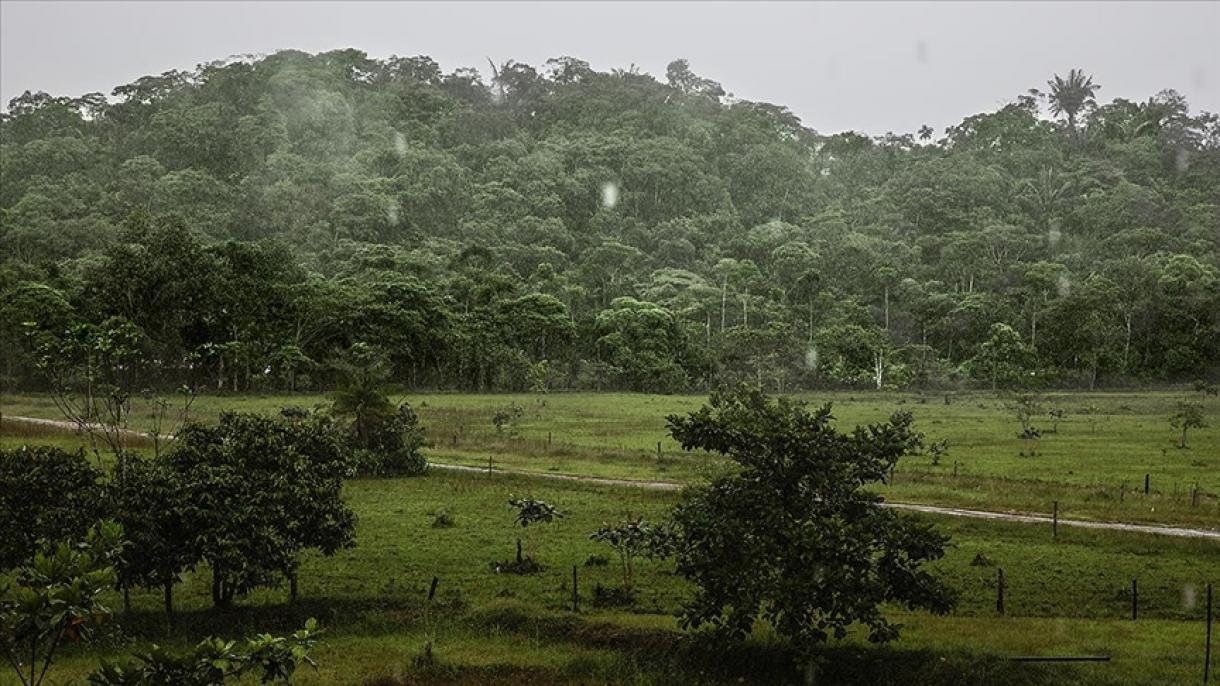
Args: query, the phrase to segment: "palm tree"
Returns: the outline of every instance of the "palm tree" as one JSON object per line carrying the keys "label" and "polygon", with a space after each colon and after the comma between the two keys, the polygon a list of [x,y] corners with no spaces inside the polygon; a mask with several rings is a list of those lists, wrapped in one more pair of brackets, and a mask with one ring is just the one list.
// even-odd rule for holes
{"label": "palm tree", "polygon": [[1087,75],[1082,70],[1071,69],[1066,80],[1055,74],[1053,80],[1047,82],[1050,87],[1049,101],[1052,113],[1056,115],[1066,115],[1068,125],[1074,136],[1077,132],[1077,115],[1088,106],[1094,104],[1094,95],[1101,87],[1093,83],[1092,77]]}
{"label": "palm tree", "polygon": [[395,410],[384,389],[384,384],[389,375],[387,363],[382,355],[365,344],[359,343],[352,347],[348,359],[333,364],[343,379],[342,384],[332,394],[332,413],[336,416],[350,419],[356,445],[362,448],[370,447],[375,429],[383,421],[394,414]]}

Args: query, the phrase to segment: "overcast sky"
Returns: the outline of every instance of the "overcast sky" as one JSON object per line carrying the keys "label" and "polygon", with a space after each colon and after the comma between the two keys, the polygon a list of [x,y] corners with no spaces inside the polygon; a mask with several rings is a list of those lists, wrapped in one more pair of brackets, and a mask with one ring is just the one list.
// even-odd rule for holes
{"label": "overcast sky", "polygon": [[663,80],[668,61],[687,57],[696,73],[717,80],[736,97],[785,104],[818,131],[911,132],[926,122],[940,129],[971,114],[996,108],[1032,87],[1043,87],[1052,73],[1082,67],[1102,85],[1099,98],[1144,99],[1167,87],[1184,93],[1195,110],[1220,111],[1220,2],[898,3],[569,3],[141,2],[137,3],[0,1],[0,94],[5,102],[27,89],[71,96],[110,89],[140,77],[233,55],[293,48],[313,52],[354,46],[376,56],[427,54],[448,71],[467,65],[487,71],[487,57],[499,62],[511,59],[539,66],[549,57],[571,54],[602,70],[634,64]]}

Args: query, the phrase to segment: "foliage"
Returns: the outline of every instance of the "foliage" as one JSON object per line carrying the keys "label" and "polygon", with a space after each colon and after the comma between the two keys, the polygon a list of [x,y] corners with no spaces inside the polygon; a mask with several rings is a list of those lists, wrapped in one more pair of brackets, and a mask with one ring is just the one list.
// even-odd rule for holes
{"label": "foliage", "polygon": [[739,468],[689,492],[673,514],[682,536],[676,555],[678,572],[695,584],[694,596],[685,607],[682,620],[685,627],[710,626],[735,638],[749,633],[759,618],[770,622],[780,635],[805,648],[833,637],[842,638],[854,623],[866,626],[871,641],[887,641],[899,630],[885,618],[880,605],[892,603],[944,613],[952,606],[953,594],[924,567],[942,556],[947,539],[928,525],[881,507],[878,497],[863,489],[884,479],[891,467],[919,441],[910,413],[896,413],[888,422],[857,428],[850,435],[834,430],[829,405],[812,412],[791,398],[770,399],[756,388],[714,393],[707,405],[689,415],[668,417],[671,435],[687,450],[704,450],[726,456]]}
{"label": "foliage", "polygon": [[514,522],[524,528],[533,525],[550,523],[565,516],[556,507],[544,501],[526,498],[519,499],[515,498],[509,500],[509,506],[517,510]]}
{"label": "foliage", "polygon": [[[428,57],[375,59],[351,48],[315,54],[290,51],[136,79],[105,96],[20,95],[1,119],[0,341],[7,353],[1,373],[18,388],[77,387],[92,374],[105,386],[85,391],[122,414],[124,394],[181,385],[233,392],[334,388],[346,372],[325,363],[363,344],[383,349],[388,380],[406,387],[509,391],[575,388],[673,392],[750,379],[782,387],[940,385],[956,380],[926,371],[964,369],[976,384],[1004,386],[1021,370],[1063,386],[1187,380],[1213,373],[1220,356],[1220,280],[1213,192],[1220,179],[1220,126],[1215,114],[1192,112],[1183,94],[1166,90],[1140,101],[1100,101],[1093,75],[1075,68],[991,111],[971,113],[942,133],[820,134],[781,105],[723,97],[726,89],[680,58],[655,77],[632,68],[598,72],[574,57],[557,58],[542,69],[516,62],[498,66],[490,83],[468,68],[446,73]],[[121,330],[134,335],[139,354],[120,379],[105,380],[95,334]],[[1009,369],[995,325],[1018,332],[1026,354]],[[77,330],[68,357],[40,355],[37,340]],[[920,346],[918,371],[899,353]],[[72,412],[90,419],[95,405],[86,399]]]}
{"label": "foliage", "polygon": [[1180,435],[1177,448],[1183,449],[1187,447],[1186,441],[1187,431],[1191,429],[1201,429],[1208,426],[1204,419],[1202,406],[1198,403],[1188,402],[1183,401],[1178,403],[1176,410],[1169,418],[1170,424],[1174,429],[1180,431]]}
{"label": "foliage", "polygon": [[0,578],[0,650],[23,686],[35,686],[42,683],[57,651],[63,644],[87,639],[99,623],[105,621],[110,611],[101,601],[101,596],[116,580],[112,564],[121,553],[123,544],[121,527],[113,522],[104,522],[94,526],[80,544],[59,541],[47,552],[38,552],[25,564]]}
{"label": "foliage", "polygon": [[404,402],[390,415],[370,422],[367,429],[367,447],[353,448],[353,460],[358,474],[366,476],[415,476],[424,473],[428,465],[421,450],[426,444],[423,428],[419,425],[419,416],[408,403]]}
{"label": "foliage", "polygon": [[205,639],[189,651],[177,653],[155,645],[145,652],[138,653],[124,665],[105,663],[89,677],[89,683],[96,686],[221,686],[231,680],[239,680],[246,674],[255,673],[260,683],[288,682],[301,664],[317,667],[309,654],[318,641],[317,620],[310,618],[303,628],[284,638],[263,634],[247,639],[239,646],[236,641],[213,638]]}
{"label": "foliage", "polygon": [[29,560],[43,542],[79,539],[103,514],[103,492],[100,482],[101,472],[89,465],[82,451],[68,452],[56,447],[29,445],[0,451],[0,521],[4,522],[4,535],[0,537],[0,570],[9,569]]}
{"label": "foliage", "polygon": [[216,426],[191,425],[181,431],[168,463],[185,485],[182,524],[191,533],[198,559],[207,563],[212,573],[212,594],[214,603],[225,606],[256,587],[273,584],[282,576],[295,582],[300,551],[314,547],[326,556],[353,544],[354,514],[341,498],[343,483],[352,470],[336,432],[323,417],[291,424],[254,415],[224,413]]}
{"label": "foliage", "polygon": [[676,546],[676,534],[671,527],[654,525],[639,517],[629,518],[618,524],[604,524],[589,536],[591,540],[607,544],[619,554],[623,566],[624,588],[630,591],[635,584],[634,561],[636,557],[666,557],[672,554]]}
{"label": "foliage", "polygon": [[173,588],[183,573],[194,568],[199,559],[195,541],[195,532],[188,525],[189,498],[193,495],[190,482],[167,460],[142,458],[138,454],[128,457],[126,471],[113,477],[107,485],[110,515],[122,526],[127,545],[121,558],[116,565],[119,585],[125,589],[136,587],[162,588],[165,610],[171,616],[173,611]]}

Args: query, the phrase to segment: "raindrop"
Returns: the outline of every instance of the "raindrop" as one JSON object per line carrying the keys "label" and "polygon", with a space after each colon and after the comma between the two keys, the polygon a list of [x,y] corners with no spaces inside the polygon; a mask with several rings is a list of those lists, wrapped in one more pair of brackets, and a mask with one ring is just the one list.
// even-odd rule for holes
{"label": "raindrop", "polygon": [[1180,173],[1186,172],[1190,164],[1190,151],[1184,148],[1178,148],[1175,155],[1175,164],[1176,170]]}
{"label": "raindrop", "polygon": [[1190,610],[1195,607],[1197,600],[1197,590],[1191,582],[1184,585],[1182,592],[1182,604],[1185,609]]}
{"label": "raindrop", "polygon": [[399,226],[400,214],[399,207],[396,202],[392,202],[387,205],[386,212],[388,224],[393,227]]}
{"label": "raindrop", "polygon": [[816,346],[810,346],[806,352],[804,361],[807,369],[816,370],[818,366],[819,358]]}
{"label": "raindrop", "polygon": [[1048,230],[1047,238],[1049,246],[1052,249],[1057,248],[1062,238],[1062,233],[1057,221],[1056,222],[1052,222]]}
{"label": "raindrop", "polygon": [[405,136],[401,133],[396,131],[394,134],[394,147],[397,154],[401,157],[405,157],[407,152],[407,144]]}
{"label": "raindrop", "polygon": [[1067,274],[1060,274],[1057,280],[1057,290],[1060,297],[1066,297],[1070,295],[1071,291],[1071,283]]}
{"label": "raindrop", "polygon": [[604,182],[601,188],[601,198],[602,206],[609,209],[613,208],[617,205],[619,197],[619,188],[617,184],[613,182]]}

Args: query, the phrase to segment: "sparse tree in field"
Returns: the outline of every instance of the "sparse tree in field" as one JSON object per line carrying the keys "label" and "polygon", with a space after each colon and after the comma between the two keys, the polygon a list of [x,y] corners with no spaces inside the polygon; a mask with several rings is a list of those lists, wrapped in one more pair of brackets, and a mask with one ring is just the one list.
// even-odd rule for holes
{"label": "sparse tree in field", "polygon": [[1047,414],[1052,418],[1052,426],[1051,433],[1057,433],[1059,423],[1064,420],[1067,414],[1065,409],[1061,408],[1051,408]]}
{"label": "sparse tree in field", "polygon": [[514,401],[507,406],[497,409],[493,415],[492,422],[498,433],[502,434],[507,428],[511,434],[515,433],[514,425],[523,416],[524,410]]}
{"label": "sparse tree in field", "polygon": [[1208,426],[1204,419],[1202,406],[1197,403],[1183,401],[1178,403],[1176,410],[1169,418],[1171,427],[1180,432],[1177,448],[1184,450],[1187,446],[1187,430],[1192,429],[1201,429]]}
{"label": "sparse tree in field", "polygon": [[10,573],[0,574],[0,652],[23,686],[37,686],[44,683],[48,669],[62,646],[87,639],[111,612],[102,600],[102,594],[113,586],[116,579],[113,564],[123,548],[122,528],[113,522],[103,522],[92,528],[82,542],[75,544],[60,540],[47,552],[38,552],[27,562]]}
{"label": "sparse tree in field", "polygon": [[[509,506],[517,511],[513,522],[525,529],[534,526],[551,523],[565,516],[556,507],[544,501],[526,498],[514,498],[509,500]],[[527,560],[523,555],[521,538],[517,538],[516,561],[517,565],[521,565]],[[531,537],[529,559],[533,560],[536,554],[536,543]]]}
{"label": "sparse tree in field", "polygon": [[1197,379],[1192,384],[1192,389],[1196,392],[1205,397],[1208,396],[1215,396],[1220,395],[1220,386],[1201,379]]}
{"label": "sparse tree in field", "polygon": [[934,466],[939,465],[944,458],[949,454],[949,442],[947,438],[932,442],[928,446],[928,452],[931,457],[931,461]]}
{"label": "sparse tree in field", "polygon": [[131,321],[113,316],[100,324],[75,324],[65,331],[55,332],[29,327],[37,367],[48,385],[51,398],[60,412],[82,432],[89,436],[93,452],[100,463],[99,439],[103,441],[121,466],[129,437],[128,427],[132,400],[145,361],[142,349],[143,334]]}
{"label": "sparse tree in field", "polygon": [[590,535],[590,539],[607,544],[619,554],[622,565],[624,580],[624,588],[629,594],[634,586],[635,559],[639,557],[665,557],[672,553],[676,535],[671,528],[653,524],[641,518],[628,518],[622,522],[614,524],[605,524]]}
{"label": "sparse tree in field", "polygon": [[924,566],[942,556],[947,539],[927,524],[884,508],[866,486],[883,480],[895,462],[919,443],[910,413],[895,413],[889,421],[843,433],[835,430],[829,405],[813,411],[792,398],[771,399],[755,388],[713,394],[708,404],[690,415],[667,418],[671,434],[686,450],[706,450],[724,455],[738,464],[740,469],[688,490],[673,516],[680,535],[676,555],[678,572],[696,586],[694,596],[683,611],[682,625],[689,628],[710,626],[738,638],[748,635],[759,619],[768,621],[781,636],[804,648],[847,634],[851,625],[864,625],[871,640],[882,642],[897,637],[898,627],[889,622],[880,608],[888,603],[946,613],[953,605],[953,593]]}

